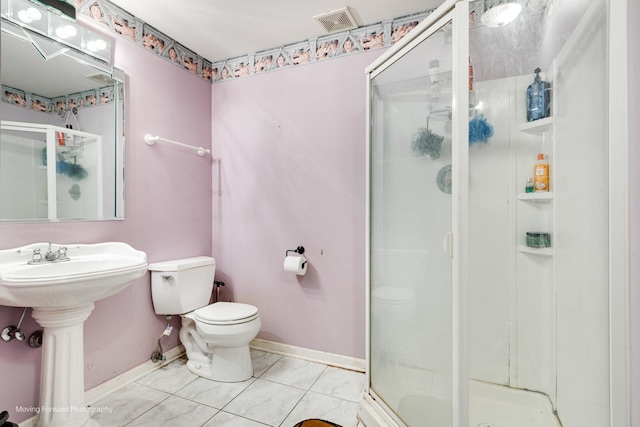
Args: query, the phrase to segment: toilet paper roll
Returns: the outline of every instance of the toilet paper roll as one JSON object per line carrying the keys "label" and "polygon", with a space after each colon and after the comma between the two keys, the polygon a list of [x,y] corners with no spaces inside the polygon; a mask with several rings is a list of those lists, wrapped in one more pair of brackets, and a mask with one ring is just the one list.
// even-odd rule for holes
{"label": "toilet paper roll", "polygon": [[296,256],[286,256],[284,262],[284,271],[294,273],[297,275],[305,275],[307,268],[307,261],[305,257],[300,255]]}

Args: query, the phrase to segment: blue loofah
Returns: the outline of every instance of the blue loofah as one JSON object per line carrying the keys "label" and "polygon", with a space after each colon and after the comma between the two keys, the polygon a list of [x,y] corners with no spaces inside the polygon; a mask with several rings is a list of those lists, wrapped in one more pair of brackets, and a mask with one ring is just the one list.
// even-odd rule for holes
{"label": "blue loofah", "polygon": [[494,134],[493,126],[489,124],[483,114],[479,114],[472,119],[469,123],[469,146],[476,142],[482,142],[486,144],[489,138],[493,136]]}
{"label": "blue loofah", "polygon": [[69,169],[71,165],[71,164],[65,161],[59,160],[56,163],[56,172],[59,174],[68,174]]}
{"label": "blue loofah", "polygon": [[79,180],[83,179],[87,177],[88,173],[81,165],[75,164],[70,164],[68,170],[67,175],[73,179],[75,180]]}
{"label": "blue loofah", "polygon": [[418,155],[425,155],[428,159],[433,160],[440,157],[441,146],[444,139],[444,137],[432,132],[429,128],[420,127],[412,140],[412,148]]}

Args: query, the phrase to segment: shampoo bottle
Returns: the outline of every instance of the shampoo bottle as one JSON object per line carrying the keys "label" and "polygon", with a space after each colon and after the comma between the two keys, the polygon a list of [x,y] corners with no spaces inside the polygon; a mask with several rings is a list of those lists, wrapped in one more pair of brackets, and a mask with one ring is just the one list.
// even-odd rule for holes
{"label": "shampoo bottle", "polygon": [[528,177],[525,189],[526,194],[527,193],[533,193],[534,191],[534,186],[533,179],[532,177]]}
{"label": "shampoo bottle", "polygon": [[534,81],[527,89],[527,121],[532,121],[544,118],[550,116],[550,102],[551,92],[550,83],[541,80],[539,73],[541,72],[540,68],[536,68]]}
{"label": "shampoo bottle", "polygon": [[549,165],[545,158],[544,154],[540,153],[538,155],[538,160],[534,167],[534,188],[535,192],[545,192],[549,191]]}

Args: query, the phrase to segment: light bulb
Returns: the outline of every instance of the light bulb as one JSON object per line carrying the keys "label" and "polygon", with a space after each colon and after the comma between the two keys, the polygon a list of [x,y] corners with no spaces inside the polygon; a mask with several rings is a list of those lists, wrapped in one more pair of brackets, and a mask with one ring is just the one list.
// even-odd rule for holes
{"label": "light bulb", "polygon": [[55,32],[58,37],[63,39],[67,38],[74,37],[77,35],[77,29],[73,26],[69,24],[56,28]]}
{"label": "light bulb", "polygon": [[66,33],[68,37],[75,37],[77,34],[77,29],[73,26],[69,24],[68,24],[64,27],[65,35]]}
{"label": "light bulb", "polygon": [[105,41],[101,39],[96,39],[98,40],[92,40],[88,41],[86,46],[90,51],[95,52],[99,50],[103,50],[106,49],[107,45]]}
{"label": "light bulb", "polygon": [[30,7],[25,10],[20,10],[18,13],[18,17],[22,22],[26,23],[30,23],[33,21],[39,21],[42,17],[42,16],[41,12],[37,9],[33,7]]}
{"label": "light bulb", "polygon": [[27,13],[30,18],[35,21],[39,21],[42,17],[42,16],[41,12],[37,9],[33,7],[29,7],[27,10]]}
{"label": "light bulb", "polygon": [[491,27],[500,27],[510,23],[517,18],[523,8],[520,4],[508,2],[509,3],[499,4],[488,9],[481,17],[481,22],[485,25]]}
{"label": "light bulb", "polygon": [[25,23],[30,23],[32,22],[32,18],[30,18],[28,12],[25,10],[21,10],[18,12],[18,16],[21,21]]}

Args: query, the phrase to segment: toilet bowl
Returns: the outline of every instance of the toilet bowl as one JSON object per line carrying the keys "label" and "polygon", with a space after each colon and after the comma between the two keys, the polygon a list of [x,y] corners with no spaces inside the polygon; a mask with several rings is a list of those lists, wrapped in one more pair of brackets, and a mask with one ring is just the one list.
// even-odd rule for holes
{"label": "toilet bowl", "polygon": [[371,302],[372,330],[378,339],[376,341],[376,350],[389,354],[405,351],[410,340],[408,334],[414,325],[417,306],[416,294],[413,289],[400,287],[385,286],[373,289],[371,293]]}
{"label": "toilet bowl", "polygon": [[251,378],[253,371],[249,347],[249,343],[259,332],[261,325],[258,309],[252,305],[232,302],[218,302],[209,304],[213,287],[213,281],[215,273],[215,259],[208,257],[196,257],[150,264],[153,306],[156,313],[166,315],[176,314],[182,317],[182,326],[179,334],[180,340],[186,351],[187,359],[187,368],[196,375],[216,381],[227,382],[240,382]]}
{"label": "toilet bowl", "polygon": [[415,293],[413,289],[407,288],[386,286],[373,289],[371,294],[372,312],[373,316],[387,323],[392,323],[397,326],[410,320],[412,315],[416,312],[417,305]]}
{"label": "toilet bowl", "polygon": [[182,316],[182,327],[180,333],[180,339],[186,350],[188,360],[187,368],[195,374],[212,380],[226,382],[238,382],[251,378],[253,371],[248,343],[259,333],[261,323],[257,309],[252,305],[228,302],[218,302],[199,309]]}

